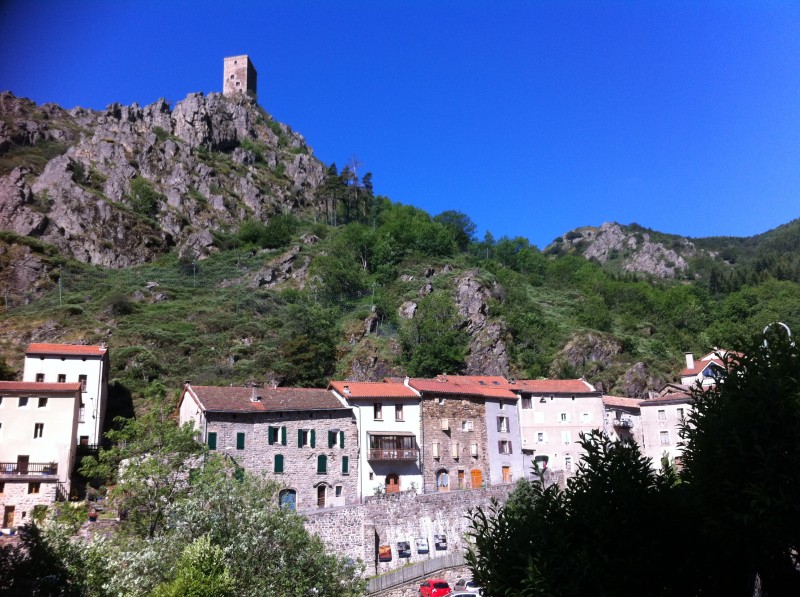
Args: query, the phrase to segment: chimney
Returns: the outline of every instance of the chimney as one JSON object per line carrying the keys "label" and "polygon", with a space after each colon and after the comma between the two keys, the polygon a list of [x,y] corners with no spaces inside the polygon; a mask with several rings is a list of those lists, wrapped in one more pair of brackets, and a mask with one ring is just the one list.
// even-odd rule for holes
{"label": "chimney", "polygon": [[343,391],[345,395],[349,395],[351,394],[350,390],[349,385],[344,385],[343,387]]}
{"label": "chimney", "polygon": [[260,396],[257,395],[255,386],[254,385],[251,389],[251,400],[252,402],[256,402],[260,401]]}
{"label": "chimney", "polygon": [[186,379],[188,380],[185,380],[184,384],[185,386],[189,386],[190,384],[190,380]]}
{"label": "chimney", "polygon": [[694,364],[694,358],[693,353],[689,352],[685,353],[686,364],[686,368],[689,369],[693,369],[695,365]]}
{"label": "chimney", "polygon": [[407,376],[405,376],[403,383],[407,388],[409,386],[410,378]]}

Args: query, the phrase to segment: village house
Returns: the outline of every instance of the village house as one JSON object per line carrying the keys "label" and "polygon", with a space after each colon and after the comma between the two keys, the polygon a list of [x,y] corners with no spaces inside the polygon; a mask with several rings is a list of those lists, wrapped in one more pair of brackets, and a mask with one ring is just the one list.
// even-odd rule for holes
{"label": "village house", "polygon": [[422,476],[420,458],[420,398],[417,392],[403,383],[397,382],[365,382],[331,381],[328,389],[338,398],[344,401],[352,408],[358,428],[360,452],[358,489],[360,496],[365,497],[377,494],[411,490],[422,493]]}
{"label": "village house", "polygon": [[643,439],[640,404],[643,400],[635,398],[603,395],[602,399],[605,411],[604,430],[611,439],[618,440],[634,440],[641,448],[643,444]]}
{"label": "village house", "polygon": [[70,490],[70,479],[75,461],[77,446],[76,442],[82,386],[77,382],[70,383],[28,382],[0,381],[0,507],[3,513],[2,527],[6,529],[29,522],[34,506],[51,504],[58,499],[66,499]]}
{"label": "village house", "polygon": [[523,468],[516,394],[509,390],[509,382],[501,376],[453,376],[441,375],[434,379],[411,379],[408,384],[422,395],[422,463],[425,493],[441,492],[514,482],[523,476]]}
{"label": "village house", "polygon": [[681,385],[688,386],[700,385],[702,387],[709,387],[715,385],[720,371],[725,370],[727,366],[726,362],[729,357],[733,357],[737,354],[724,349],[715,349],[714,351],[696,360],[692,352],[685,352],[685,366],[680,375],[681,381]]}
{"label": "village house", "polygon": [[280,504],[298,510],[307,510],[352,504],[359,502],[358,479],[359,460],[358,443],[358,430],[352,410],[332,393],[323,389],[192,386],[187,382],[184,386],[179,405],[179,419],[181,424],[192,422],[198,431],[199,440],[206,443],[209,450],[222,454],[235,466],[273,478],[285,485],[279,495]]}
{"label": "village house", "polygon": [[525,472],[526,478],[532,478],[532,472],[535,462],[540,468],[563,472],[567,477],[575,473],[579,459],[585,454],[578,442],[580,434],[604,428],[605,412],[601,393],[583,379],[561,380],[545,380],[517,380],[512,387],[520,396],[519,409]]}
{"label": "village house", "polygon": [[25,353],[23,381],[27,382],[62,383],[79,383],[81,387],[78,422],[77,442],[83,445],[93,446],[101,443],[108,391],[109,351],[103,344],[99,346],[33,343],[29,345]]}
{"label": "village house", "polygon": [[651,459],[653,468],[660,469],[664,457],[680,468],[683,451],[683,437],[681,429],[693,408],[694,400],[688,387],[684,385],[674,384],[668,384],[655,396],[640,403],[643,441],[643,450],[646,456]]}

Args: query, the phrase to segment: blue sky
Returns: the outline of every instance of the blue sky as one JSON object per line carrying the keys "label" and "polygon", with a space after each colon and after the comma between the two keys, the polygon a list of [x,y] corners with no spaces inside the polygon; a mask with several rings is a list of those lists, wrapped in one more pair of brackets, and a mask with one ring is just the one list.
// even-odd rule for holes
{"label": "blue sky", "polygon": [[800,2],[649,2],[305,1],[84,1],[4,0],[0,3],[0,88],[37,101],[102,109],[111,102],[147,104],[162,96],[174,102],[194,91],[221,91],[223,56],[249,53],[259,74],[259,102],[269,112],[304,135],[321,161],[343,165],[354,155],[373,174],[376,192],[435,214],[450,208],[466,212],[478,225],[480,234],[524,236],[541,247],[572,228],[609,221],[634,222],[662,231],[690,236],[757,234],[800,216]]}

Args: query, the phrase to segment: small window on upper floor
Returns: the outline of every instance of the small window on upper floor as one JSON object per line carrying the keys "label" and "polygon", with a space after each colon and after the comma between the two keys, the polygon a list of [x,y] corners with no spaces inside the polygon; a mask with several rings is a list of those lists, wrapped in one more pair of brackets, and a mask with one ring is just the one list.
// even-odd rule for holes
{"label": "small window on upper floor", "polygon": [[497,432],[509,432],[509,421],[508,417],[504,416],[497,416]]}
{"label": "small window on upper floor", "polygon": [[45,375],[42,373],[37,373],[36,376],[36,382],[41,383],[45,381]]}
{"label": "small window on upper floor", "polygon": [[38,408],[43,408],[47,407],[48,402],[48,398],[46,397],[40,397],[38,400]]}
{"label": "small window on upper floor", "polygon": [[522,398],[521,403],[521,407],[523,410],[527,410],[532,409],[532,400],[530,396],[527,396]]}
{"label": "small window on upper floor", "polygon": [[383,419],[382,414],[382,403],[374,403],[373,406],[374,419],[377,420],[381,420]]}
{"label": "small window on upper floor", "polygon": [[42,423],[35,423],[34,434],[34,439],[41,438],[43,437],[43,432],[44,424]]}
{"label": "small window on upper floor", "polygon": [[395,407],[395,417],[396,421],[404,421],[403,404],[396,404]]}
{"label": "small window on upper floor", "polygon": [[85,393],[87,390],[87,375],[78,375],[78,380],[81,385],[81,391]]}
{"label": "small window on upper floor", "polygon": [[472,432],[473,430],[473,421],[471,420],[464,420],[466,421],[462,421],[462,431],[467,432]]}
{"label": "small window on upper floor", "polygon": [[664,410],[658,410],[658,419],[659,421],[663,421],[666,420],[666,411]]}
{"label": "small window on upper floor", "polygon": [[57,381],[59,383],[65,383],[66,381],[66,374],[58,374]]}
{"label": "small window on upper floor", "polygon": [[28,397],[19,397],[18,407],[22,408],[28,406]]}

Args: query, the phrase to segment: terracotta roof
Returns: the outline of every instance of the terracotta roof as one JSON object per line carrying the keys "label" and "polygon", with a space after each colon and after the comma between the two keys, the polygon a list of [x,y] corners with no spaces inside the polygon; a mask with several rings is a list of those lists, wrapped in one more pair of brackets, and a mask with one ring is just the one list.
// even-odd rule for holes
{"label": "terracotta roof", "polygon": [[402,383],[396,382],[361,382],[339,381],[330,381],[328,388],[332,389],[345,398],[361,398],[365,399],[374,398],[419,398],[419,394],[412,389]]}
{"label": "terracotta roof", "polygon": [[558,379],[543,379],[539,380],[517,380],[514,386],[518,391],[529,392],[539,394],[575,394],[598,393],[589,383],[581,379],[560,380]]}
{"label": "terracotta roof", "polygon": [[81,390],[81,383],[77,382],[73,383],[55,383],[33,382],[5,381],[0,381],[0,392],[4,391],[15,392],[73,392]]}
{"label": "terracotta roof", "polygon": [[509,389],[513,386],[508,380],[501,376],[470,376],[448,375],[437,375],[438,380],[472,385],[476,384],[482,386],[497,387]]}
{"label": "terracotta roof", "polygon": [[684,403],[693,402],[694,398],[686,388],[684,391],[685,386],[680,386],[675,384],[666,386],[658,396],[641,401],[640,407],[644,407],[674,403]]}
{"label": "terracotta roof", "polygon": [[712,364],[724,369],[725,365],[721,359],[717,358],[713,358],[706,360],[699,360],[694,362],[694,368],[685,368],[681,373],[681,377],[695,376],[700,373]]}
{"label": "terracotta roof", "polygon": [[610,396],[604,395],[602,399],[605,406],[632,408],[638,409],[640,404],[642,401],[641,399],[626,397]]}
{"label": "terracotta roof", "polygon": [[42,343],[34,343],[29,345],[24,354],[66,355],[91,356],[102,356],[107,352],[107,348],[102,346],[84,345],[52,344]]}
{"label": "terracotta roof", "polygon": [[[331,393],[323,389],[293,388],[265,388],[202,386],[185,386],[185,393],[191,393],[204,411],[229,412],[270,412],[308,410],[326,410],[347,409],[345,405]],[[256,401],[252,400],[253,395],[261,397]]]}
{"label": "terracotta roof", "polygon": [[445,381],[440,378],[435,379],[411,379],[408,385],[421,392],[428,393],[483,397],[512,399],[517,400],[518,396],[507,389],[501,387],[487,386],[474,383],[463,383],[449,380]]}

